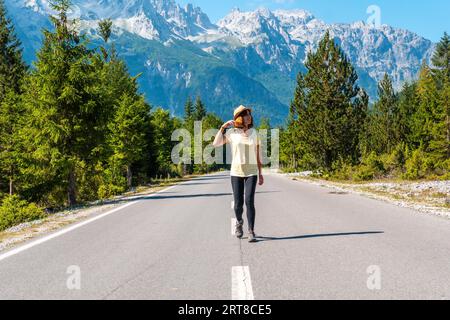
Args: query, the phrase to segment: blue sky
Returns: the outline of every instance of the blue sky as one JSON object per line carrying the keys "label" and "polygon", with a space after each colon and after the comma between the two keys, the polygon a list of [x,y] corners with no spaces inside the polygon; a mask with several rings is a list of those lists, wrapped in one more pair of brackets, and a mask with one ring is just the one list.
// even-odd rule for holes
{"label": "blue sky", "polygon": [[438,41],[446,30],[450,34],[450,0],[246,0],[242,1],[234,0],[175,0],[181,4],[191,3],[202,8],[209,17],[214,22],[226,15],[232,8],[237,7],[243,11],[248,11],[253,10],[259,7],[266,7],[270,9],[285,8],[283,9],[299,8],[308,10],[316,16],[328,23],[343,22],[352,22],[360,20],[366,21],[369,15],[365,12],[370,5],[377,5],[381,10],[381,23],[413,31],[426,38],[434,41]]}

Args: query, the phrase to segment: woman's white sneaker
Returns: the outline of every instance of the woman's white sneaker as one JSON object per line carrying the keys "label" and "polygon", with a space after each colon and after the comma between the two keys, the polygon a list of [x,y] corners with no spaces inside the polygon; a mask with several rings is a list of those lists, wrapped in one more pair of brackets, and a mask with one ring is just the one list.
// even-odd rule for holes
{"label": "woman's white sneaker", "polygon": [[257,242],[256,236],[254,232],[252,231],[249,232],[248,241],[251,243]]}

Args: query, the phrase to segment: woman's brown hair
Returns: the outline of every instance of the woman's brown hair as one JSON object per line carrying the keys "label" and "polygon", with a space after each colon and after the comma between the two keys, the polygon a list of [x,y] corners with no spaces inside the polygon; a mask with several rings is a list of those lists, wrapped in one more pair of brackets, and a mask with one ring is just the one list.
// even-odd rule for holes
{"label": "woman's brown hair", "polygon": [[[243,116],[242,114],[238,116],[235,121],[235,127],[238,128],[243,128],[244,126],[244,114]],[[251,122],[248,126],[249,129],[254,127],[254,122],[253,117],[250,111],[248,110],[247,110],[242,113],[248,112],[248,113],[251,117]]]}

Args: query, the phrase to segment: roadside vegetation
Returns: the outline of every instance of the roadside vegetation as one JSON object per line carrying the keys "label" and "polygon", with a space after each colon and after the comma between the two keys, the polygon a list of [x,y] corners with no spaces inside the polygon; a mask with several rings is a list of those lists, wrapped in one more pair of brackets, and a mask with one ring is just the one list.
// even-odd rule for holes
{"label": "roadside vegetation", "polygon": [[291,108],[287,126],[281,135],[281,164],[285,172],[313,171],[313,176],[324,179],[351,181],[368,181],[376,179],[411,180],[450,180],[450,37],[446,32],[437,46],[430,66],[424,62],[418,80],[414,82],[405,84],[399,92],[394,90],[391,79],[386,75],[379,84],[377,101],[371,103],[365,91],[357,85],[358,78],[354,68],[339,47],[327,32],[316,52],[309,54],[306,64],[307,72],[298,76],[297,86]]}

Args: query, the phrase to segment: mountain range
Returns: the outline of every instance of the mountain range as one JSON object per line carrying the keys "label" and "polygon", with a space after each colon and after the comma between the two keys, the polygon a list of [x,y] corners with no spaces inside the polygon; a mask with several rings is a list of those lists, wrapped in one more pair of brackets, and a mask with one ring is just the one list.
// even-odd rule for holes
{"label": "mountain range", "polygon": [[[229,118],[233,108],[242,103],[253,108],[258,119],[268,117],[273,125],[282,124],[286,118],[295,87],[297,73],[305,71],[304,63],[308,52],[314,50],[327,29],[350,59],[358,72],[360,85],[368,91],[372,99],[376,98],[377,83],[386,73],[390,75],[397,89],[405,82],[416,78],[422,62],[430,60],[435,46],[432,42],[412,32],[385,25],[376,28],[361,21],[349,24],[328,24],[303,9],[270,11],[264,7],[251,12],[243,12],[236,8],[216,23],[212,23],[208,17],[201,9],[190,4],[183,7],[172,0],[73,0],[70,16],[79,19],[81,30],[92,38],[94,44],[100,41],[96,30],[99,20],[109,18],[113,20],[113,41],[121,57],[126,60],[132,74],[143,73],[139,79],[142,91],[153,106],[162,106],[174,115],[182,116],[186,97],[200,95],[209,109],[225,120]],[[34,60],[42,39],[41,28],[52,28],[47,15],[52,14],[48,0],[5,0],[6,6],[24,48],[24,56],[29,64]]]}

